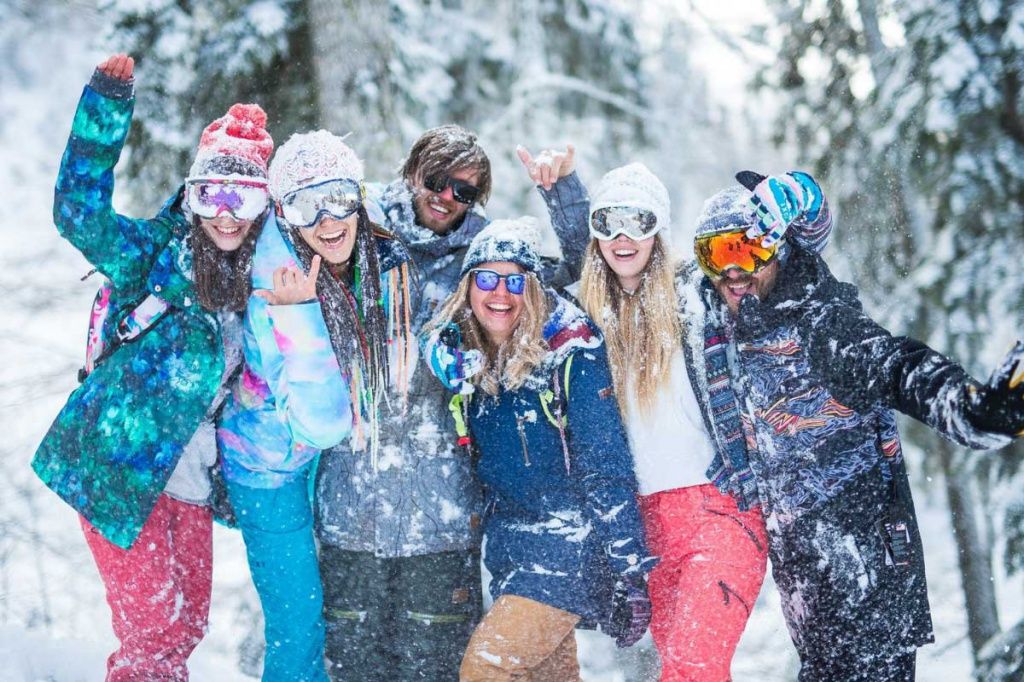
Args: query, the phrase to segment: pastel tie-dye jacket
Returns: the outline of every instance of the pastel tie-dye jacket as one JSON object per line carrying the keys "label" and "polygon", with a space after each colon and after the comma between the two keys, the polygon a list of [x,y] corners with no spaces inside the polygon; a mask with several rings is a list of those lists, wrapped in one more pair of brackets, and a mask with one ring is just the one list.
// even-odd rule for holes
{"label": "pastel tie-dye jacket", "polygon": [[[348,436],[352,425],[351,403],[347,386],[334,353],[319,301],[292,305],[271,305],[259,296],[251,295],[244,320],[243,345],[245,364],[240,381],[226,402],[218,429],[218,440],[224,474],[230,480],[250,487],[275,489],[303,473],[321,450],[336,445]],[[295,254],[282,236],[275,216],[271,213],[264,225],[253,256],[252,277],[254,289],[273,289],[273,273],[277,268],[289,266],[301,270]]]}
{"label": "pastel tie-dye jacket", "polygon": [[129,129],[134,102],[130,90],[95,79],[82,94],[61,165],[55,190],[54,219],[58,230],[113,284],[103,336],[112,336],[114,327],[145,295],[154,294],[171,306],[162,319],[141,337],[120,347],[90,373],[70,397],[43,438],[31,465],[41,480],[117,546],[130,547],[148,517],[189,440],[206,415],[220,385],[224,367],[221,332],[217,317],[203,310],[196,299],[191,280],[192,254],[185,239],[189,226],[180,209],[180,192],[167,202],[153,219],[133,219],[118,214],[112,209],[113,172]]}

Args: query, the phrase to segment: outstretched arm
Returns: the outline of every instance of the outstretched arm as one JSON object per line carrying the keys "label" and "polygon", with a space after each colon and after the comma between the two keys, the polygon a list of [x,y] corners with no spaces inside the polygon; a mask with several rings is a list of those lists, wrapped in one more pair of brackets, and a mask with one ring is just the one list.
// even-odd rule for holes
{"label": "outstretched arm", "polygon": [[167,216],[148,220],[127,218],[116,213],[112,206],[114,175],[113,170],[119,158],[130,126],[134,104],[133,89],[133,59],[120,53],[111,57],[100,64],[80,100],[56,183],[53,215],[58,231],[119,288],[141,287],[156,257],[173,235],[174,224]]}
{"label": "outstretched arm", "polygon": [[1010,441],[1009,431],[993,431],[993,426],[978,417],[978,405],[988,406],[999,398],[972,399],[980,386],[961,366],[917,340],[903,336],[894,336],[871,319],[858,306],[835,301],[816,308],[805,320],[811,364],[815,371],[827,379],[828,387],[838,400],[856,409],[865,409],[877,402],[900,411],[921,421],[958,444],[977,449],[1001,448]]}

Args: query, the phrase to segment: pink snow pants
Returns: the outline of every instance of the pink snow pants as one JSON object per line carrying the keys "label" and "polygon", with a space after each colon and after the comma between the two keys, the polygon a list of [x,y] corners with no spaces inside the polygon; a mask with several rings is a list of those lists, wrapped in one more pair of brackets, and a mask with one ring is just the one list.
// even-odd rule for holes
{"label": "pink snow pants", "polygon": [[207,627],[212,577],[212,515],[209,507],[186,503],[162,494],[137,539],[128,551],[108,542],[86,519],[80,518],[83,530],[105,586],[114,631],[121,645],[107,660],[107,682],[138,682],[155,680],[188,681],[187,659],[204,635]]}
{"label": "pink snow pants", "polygon": [[652,604],[652,620],[650,628],[662,665],[661,682],[697,681],[704,682],[726,682],[731,679],[730,667],[732,658],[758,594],[766,571],[767,537],[760,507],[741,513],[732,497],[722,494],[711,483],[663,491],[639,498],[650,553],[662,557],[649,576],[649,593]]}

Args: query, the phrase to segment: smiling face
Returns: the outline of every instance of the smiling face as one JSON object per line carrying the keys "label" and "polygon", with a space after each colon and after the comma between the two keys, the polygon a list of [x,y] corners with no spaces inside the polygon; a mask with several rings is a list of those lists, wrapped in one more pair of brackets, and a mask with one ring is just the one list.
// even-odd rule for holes
{"label": "smiling face", "polygon": [[222,251],[229,252],[237,250],[242,244],[254,225],[254,220],[238,220],[226,214],[214,218],[199,218],[200,226],[216,247]]}
{"label": "smiling face", "polygon": [[[470,206],[459,202],[454,199],[451,187],[447,187],[440,193],[433,192],[425,187],[423,177],[416,177],[413,186],[414,197],[413,204],[417,222],[438,235],[444,235],[454,227],[460,224]],[[479,171],[474,168],[463,168],[447,174],[452,178],[479,186]]]}
{"label": "smiling face", "polygon": [[753,295],[763,301],[773,287],[778,273],[779,265],[778,260],[776,259],[752,275],[734,267],[726,270],[722,277],[715,282],[715,288],[733,314],[737,314],[740,302],[745,295]]}
{"label": "smiling face", "polygon": [[355,241],[358,227],[358,213],[354,213],[343,219],[337,219],[324,214],[312,228],[298,228],[298,232],[306,243],[330,265],[339,265],[345,263],[350,259]]}
{"label": "smiling face", "polygon": [[642,274],[650,260],[656,237],[651,237],[637,241],[622,234],[612,240],[597,240],[602,257],[616,276],[621,287],[628,292],[634,292],[639,286]]}
{"label": "smiling face", "polygon": [[[515,295],[508,292],[505,278],[501,279],[493,291],[483,291],[477,287],[474,275],[470,274],[469,300],[472,311],[489,342],[498,347],[510,338],[518,325],[524,306],[523,295]],[[509,262],[489,262],[480,264],[477,268],[492,270],[503,275],[524,272],[523,268],[517,264]]]}

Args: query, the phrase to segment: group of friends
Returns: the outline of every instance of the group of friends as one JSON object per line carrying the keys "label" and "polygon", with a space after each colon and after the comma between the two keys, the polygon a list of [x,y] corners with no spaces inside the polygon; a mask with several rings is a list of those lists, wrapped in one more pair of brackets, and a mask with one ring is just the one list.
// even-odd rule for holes
{"label": "group of friends", "polygon": [[[112,210],[113,172],[131,125],[135,62],[120,53],[101,62],[81,97],[57,180],[53,218],[58,229],[106,279],[94,302],[82,380],[43,439],[32,464],[40,479],[76,511],[103,582],[120,646],[107,660],[107,680],[187,680],[189,656],[206,631],[211,593],[213,519],[240,528],[265,621],[264,680],[578,680],[575,628],[600,628],[622,646],[635,644],[649,628],[661,662],[661,680],[724,681],[770,560],[804,681],[913,681],[917,648],[933,640],[921,543],[893,411],[904,412],[968,448],[999,448],[1024,431],[1024,344],[1018,343],[986,383],[916,340],[891,335],[862,312],[854,286],[837,281],[820,255],[834,227],[828,203],[815,178],[799,171],[767,176],[748,171],[704,204],[692,245],[673,245],[669,194],[660,180],[639,162],[612,169],[588,193],[574,169],[574,149],[517,152],[545,201],[562,252],[556,259],[540,254],[537,222],[529,217],[489,221],[483,210],[492,189],[491,164],[475,135],[453,124],[426,131],[412,146],[396,180],[368,184],[359,155],[327,130],[296,134],[275,150],[261,107],[239,103],[205,128],[186,180],[152,219],[133,219]],[[481,564],[488,568],[493,605],[483,613]]]}

